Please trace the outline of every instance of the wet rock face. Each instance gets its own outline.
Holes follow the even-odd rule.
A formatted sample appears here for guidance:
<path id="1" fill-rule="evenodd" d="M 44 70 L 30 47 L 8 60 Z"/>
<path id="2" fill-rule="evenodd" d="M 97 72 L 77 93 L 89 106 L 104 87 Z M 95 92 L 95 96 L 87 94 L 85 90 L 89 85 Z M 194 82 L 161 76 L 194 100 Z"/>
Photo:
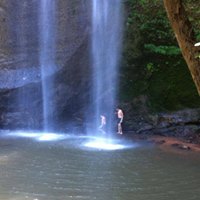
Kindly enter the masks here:
<path id="1" fill-rule="evenodd" d="M 42 112 L 42 98 L 41 81 L 40 56 L 40 30 L 41 24 L 40 1 L 36 0 L 0 0 L 0 95 L 1 99 L 0 112 L 0 126 L 6 128 L 41 128 L 43 119 Z M 52 99 L 52 103 L 56 105 L 56 117 L 58 121 L 67 115 L 64 113 L 69 111 L 72 107 L 77 107 L 77 113 L 81 109 L 79 105 L 87 99 L 86 89 L 88 89 L 89 81 L 89 57 L 88 48 L 89 44 L 90 14 L 90 1 L 84 0 L 56 0 L 56 7 L 54 28 L 55 30 L 55 54 L 56 70 L 45 78 L 50 81 L 54 80 L 53 94 L 55 98 Z"/>
<path id="2" fill-rule="evenodd" d="M 200 108 L 190 109 L 185 109 L 177 111 L 172 112 L 160 113 L 153 113 L 149 111 L 146 105 L 146 98 L 142 97 L 139 97 L 131 103 L 123 104 L 121 106 L 125 114 L 124 119 L 123 126 L 124 132 L 131 134 L 147 135 L 147 136 L 152 135 L 167 136 L 180 138 L 187 142 L 192 143 L 200 144 Z M 184 145 L 183 147 L 179 146 L 179 148 L 184 149 L 188 149 Z"/>

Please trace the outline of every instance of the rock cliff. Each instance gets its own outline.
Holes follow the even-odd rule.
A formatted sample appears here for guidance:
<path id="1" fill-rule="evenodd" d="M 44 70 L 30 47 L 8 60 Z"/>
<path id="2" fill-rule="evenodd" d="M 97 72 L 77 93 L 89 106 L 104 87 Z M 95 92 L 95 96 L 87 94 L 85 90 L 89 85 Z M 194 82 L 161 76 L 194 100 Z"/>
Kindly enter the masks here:
<path id="1" fill-rule="evenodd" d="M 41 77 L 41 73 L 39 61 L 40 47 L 40 42 L 39 37 L 41 22 L 39 16 L 40 1 L 36 0 L 0 0 L 0 98 L 0 128 L 7 128 L 41 129 L 43 120 L 42 111 L 42 100 Z M 45 78 L 51 82 L 53 76 L 54 83 L 53 94 L 55 97 L 51 102 L 56 105 L 55 121 L 59 122 L 64 121 L 68 118 L 73 118 L 75 113 L 80 112 L 80 102 L 86 102 L 87 96 L 86 91 L 89 86 L 89 78 L 88 74 L 89 68 L 89 54 L 88 54 L 90 22 L 90 2 L 85 0 L 56 0 L 56 12 L 55 27 L 56 51 L 55 56 L 57 71 Z"/>

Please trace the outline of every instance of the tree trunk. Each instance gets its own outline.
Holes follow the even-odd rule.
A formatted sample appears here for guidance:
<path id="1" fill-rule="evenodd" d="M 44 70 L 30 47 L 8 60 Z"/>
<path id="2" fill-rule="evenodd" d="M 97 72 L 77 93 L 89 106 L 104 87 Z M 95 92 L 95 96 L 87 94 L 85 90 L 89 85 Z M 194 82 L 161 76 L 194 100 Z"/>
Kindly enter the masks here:
<path id="1" fill-rule="evenodd" d="M 164 0 L 164 5 L 167 12 L 168 17 L 174 32 L 175 32 L 176 37 L 184 58 L 187 64 L 197 89 L 199 96 L 200 94 L 200 60 L 197 56 L 199 52 L 199 48 L 194 46 L 195 42 L 196 43 L 191 23 L 189 22 L 184 6 L 183 8 L 182 0 Z"/>

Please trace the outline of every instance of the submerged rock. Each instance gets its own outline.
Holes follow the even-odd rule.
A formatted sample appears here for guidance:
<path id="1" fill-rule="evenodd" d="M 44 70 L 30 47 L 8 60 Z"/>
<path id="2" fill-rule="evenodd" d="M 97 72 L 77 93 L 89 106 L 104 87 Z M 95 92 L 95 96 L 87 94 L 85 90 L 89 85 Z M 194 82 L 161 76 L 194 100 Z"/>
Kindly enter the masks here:
<path id="1" fill-rule="evenodd" d="M 190 150 L 192 149 L 188 146 L 183 144 L 177 143 L 175 143 L 170 146 L 175 147 L 179 149 L 186 150 Z"/>

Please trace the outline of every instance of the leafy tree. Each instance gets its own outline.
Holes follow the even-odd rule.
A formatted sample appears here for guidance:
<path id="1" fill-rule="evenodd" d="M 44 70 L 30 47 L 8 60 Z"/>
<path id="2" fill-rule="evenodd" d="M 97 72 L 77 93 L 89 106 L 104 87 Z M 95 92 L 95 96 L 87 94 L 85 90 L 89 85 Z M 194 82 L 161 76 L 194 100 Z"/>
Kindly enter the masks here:
<path id="1" fill-rule="evenodd" d="M 198 57 L 196 56 L 199 54 L 199 50 L 194 45 L 196 42 L 194 30 L 192 26 L 192 24 L 188 17 L 187 13 L 182 0 L 164 0 L 164 4 L 170 21 L 173 29 L 175 33 L 177 40 L 182 52 L 184 58 L 187 63 L 193 79 L 197 88 L 199 94 L 200 96 L 200 61 Z M 191 3 L 191 1 L 189 1 L 185 3 Z"/>
<path id="2" fill-rule="evenodd" d="M 121 74 L 121 96 L 122 100 L 130 100 L 138 96 L 143 95 L 148 96 L 148 102 L 150 107 L 156 110 L 174 110 L 186 107 L 195 107 L 199 106 L 199 98 L 197 94 L 186 64 L 181 54 L 181 51 L 178 45 L 173 29 L 172 29 L 162 0 L 125 0 L 126 16 L 126 25 L 123 66 Z M 184 3 L 187 8 L 187 12 L 190 13 L 192 8 L 193 10 L 195 6 L 192 0 L 185 0 Z M 194 23 L 196 36 L 198 34 L 198 25 L 196 15 L 191 17 L 192 24 Z"/>

